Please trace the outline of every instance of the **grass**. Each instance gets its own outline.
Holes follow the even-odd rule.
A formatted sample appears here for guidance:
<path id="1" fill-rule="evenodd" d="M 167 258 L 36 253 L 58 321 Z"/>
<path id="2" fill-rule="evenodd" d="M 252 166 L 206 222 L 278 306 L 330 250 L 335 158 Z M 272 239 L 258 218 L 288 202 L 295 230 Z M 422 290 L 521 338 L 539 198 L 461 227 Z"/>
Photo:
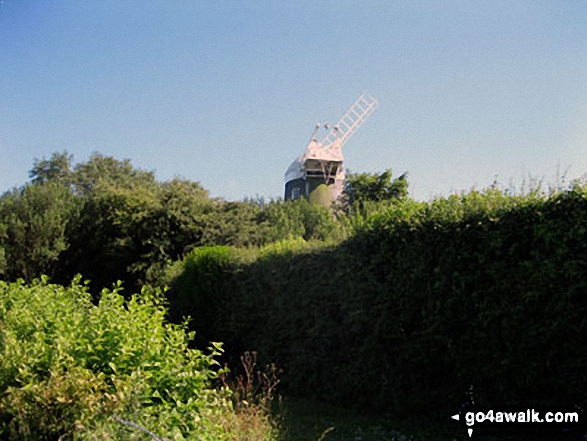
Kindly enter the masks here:
<path id="1" fill-rule="evenodd" d="M 306 399 L 283 399 L 282 406 L 282 436 L 285 441 L 448 441 L 469 439 L 462 427 L 456 427 L 448 422 L 446 427 L 417 427 L 409 423 L 395 419 L 391 416 L 380 416 L 368 415 L 330 404 Z"/>

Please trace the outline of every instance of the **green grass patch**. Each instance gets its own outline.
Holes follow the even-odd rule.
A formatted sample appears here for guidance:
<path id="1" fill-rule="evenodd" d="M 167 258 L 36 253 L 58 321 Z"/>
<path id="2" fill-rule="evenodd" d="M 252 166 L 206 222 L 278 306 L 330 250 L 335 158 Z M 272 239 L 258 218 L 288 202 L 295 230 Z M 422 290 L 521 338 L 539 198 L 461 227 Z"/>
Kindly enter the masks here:
<path id="1" fill-rule="evenodd" d="M 282 436 L 284 441 L 431 441 L 443 441 L 455 439 L 462 439 L 457 437 L 462 430 L 454 425 L 447 423 L 446 427 L 429 424 L 422 426 L 396 418 L 392 415 L 377 415 L 362 413 L 335 405 L 314 400 L 295 398 L 282 400 Z"/>

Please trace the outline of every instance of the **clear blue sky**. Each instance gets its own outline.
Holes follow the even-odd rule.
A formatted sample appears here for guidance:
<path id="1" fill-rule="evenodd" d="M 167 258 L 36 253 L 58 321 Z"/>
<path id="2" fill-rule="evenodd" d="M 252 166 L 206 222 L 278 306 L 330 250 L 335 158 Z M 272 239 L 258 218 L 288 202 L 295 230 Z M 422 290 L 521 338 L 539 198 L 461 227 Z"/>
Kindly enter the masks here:
<path id="1" fill-rule="evenodd" d="M 26 183 L 34 159 L 65 149 L 81 162 L 94 152 L 130 159 L 135 166 L 154 171 L 161 181 L 177 176 L 200 182 L 213 195 L 235 200 L 250 196 L 282 197 L 284 171 L 302 152 L 316 121 L 336 121 L 363 90 L 368 89 L 381 104 L 345 149 L 346 166 L 354 171 L 376 172 L 391 168 L 396 175 L 408 171 L 413 196 L 422 199 L 456 190 L 489 186 L 496 175 L 503 184 L 529 177 L 553 179 L 558 167 L 573 179 L 587 172 L 587 1 L 471 1 L 371 1 L 143 0 L 0 0 L 0 191 Z"/>

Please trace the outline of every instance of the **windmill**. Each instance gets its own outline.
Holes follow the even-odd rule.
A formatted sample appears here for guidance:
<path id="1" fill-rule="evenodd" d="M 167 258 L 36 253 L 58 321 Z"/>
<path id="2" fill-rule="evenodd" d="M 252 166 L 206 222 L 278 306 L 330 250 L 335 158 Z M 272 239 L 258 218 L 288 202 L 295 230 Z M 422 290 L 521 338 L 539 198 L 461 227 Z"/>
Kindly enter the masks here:
<path id="1" fill-rule="evenodd" d="M 320 203 L 329 204 L 341 195 L 344 187 L 345 174 L 343 164 L 342 148 L 371 114 L 378 104 L 377 100 L 367 92 L 364 92 L 341 118 L 337 124 L 331 127 L 327 124 L 317 124 L 312 134 L 304 153 L 291 164 L 285 174 L 285 200 L 295 200 L 302 196 Z M 328 131 L 320 142 L 316 137 L 321 127 Z"/>

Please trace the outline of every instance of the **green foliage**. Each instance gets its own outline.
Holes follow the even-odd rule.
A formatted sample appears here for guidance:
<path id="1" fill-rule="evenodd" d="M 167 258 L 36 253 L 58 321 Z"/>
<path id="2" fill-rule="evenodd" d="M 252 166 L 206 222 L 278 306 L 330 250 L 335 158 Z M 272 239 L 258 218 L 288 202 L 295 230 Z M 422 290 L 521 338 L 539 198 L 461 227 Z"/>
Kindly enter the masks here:
<path id="1" fill-rule="evenodd" d="M 80 201 L 72 195 L 68 188 L 57 182 L 49 182 L 42 185 L 28 185 L 6 193 L 0 197 L 0 276 L 10 279 L 15 279 L 19 277 L 30 280 L 43 274 L 51 274 L 61 253 L 68 248 L 69 242 L 66 233 L 69 224 L 75 220 L 80 208 Z"/>
<path id="2" fill-rule="evenodd" d="M 360 209 L 366 201 L 371 201 L 377 202 L 407 198 L 408 190 L 407 174 L 403 174 L 398 178 L 392 180 L 392 170 L 387 170 L 381 174 L 357 173 L 348 173 L 346 177 L 344 193 L 344 203 L 351 209 Z"/>
<path id="3" fill-rule="evenodd" d="M 71 167 L 73 156 L 64 151 L 64 152 L 54 152 L 48 160 L 44 158 L 35 160 L 33 167 L 29 172 L 29 175 L 33 184 L 43 184 L 50 181 L 53 182 L 59 182 L 66 185 L 72 184 L 71 177 L 72 172 Z"/>
<path id="4" fill-rule="evenodd" d="M 258 258 L 264 258 L 279 255 L 295 255 L 295 254 L 309 249 L 310 244 L 300 237 L 270 243 L 259 249 L 257 253 Z"/>
<path id="5" fill-rule="evenodd" d="M 265 227 L 259 219 L 259 207 L 250 203 L 228 202 L 210 199 L 207 192 L 198 183 L 177 179 L 161 183 L 156 181 L 153 173 L 134 168 L 128 159 L 122 161 L 96 153 L 86 162 L 71 166 L 72 157 L 64 153 L 54 153 L 50 159 L 37 160 L 30 174 L 34 183 L 66 183 L 70 191 L 82 201 L 80 214 L 66 231 L 69 249 L 60 255 L 58 280 L 66 281 L 79 272 L 92 280 L 92 286 L 106 286 L 117 280 L 125 280 L 135 288 L 146 282 L 156 283 L 169 263 L 182 258 L 194 247 L 219 244 L 246 246 L 263 242 Z M 10 273 L 12 279 L 25 275 L 23 266 Z"/>
<path id="6" fill-rule="evenodd" d="M 221 199 L 212 199 L 198 183 L 180 179 L 159 183 L 152 172 L 134 168 L 128 159 L 120 160 L 96 153 L 84 162 L 73 164 L 73 157 L 65 151 L 36 161 L 29 173 L 33 183 L 2 197 L 0 211 L 0 274 L 11 281 L 23 276 L 27 280 L 47 272 L 53 280 L 65 283 L 79 273 L 92 281 L 92 291 L 97 294 L 97 289 L 123 279 L 134 290 L 146 283 L 160 284 L 168 265 L 183 258 L 193 249 L 204 246 L 227 245 L 239 247 L 258 247 L 272 242 L 298 238 L 308 241 L 321 240 L 330 241 L 343 239 L 344 231 L 328 209 L 304 200 L 292 202 L 273 201 L 268 203 L 251 201 L 227 202 Z M 42 195 L 46 199 L 42 204 L 29 201 Z M 14 209 L 12 200 L 18 201 L 19 209 Z"/>
<path id="7" fill-rule="evenodd" d="M 139 187 L 144 188 L 156 188 L 156 183 L 154 173 L 133 167 L 129 159 L 125 159 L 121 161 L 109 156 L 105 156 L 99 153 L 94 153 L 87 162 L 76 164 L 72 178 L 76 192 L 83 195 L 90 194 L 100 189 L 105 185 L 118 188 L 125 188 L 130 189 Z"/>
<path id="8" fill-rule="evenodd" d="M 160 204 L 152 188 L 144 187 L 126 188 L 104 183 L 90 195 L 84 196 L 84 205 L 80 215 L 79 221 L 71 232 L 72 247 L 62 258 L 65 273 L 61 279 L 65 279 L 79 273 L 92 280 L 96 286 L 108 286 L 116 280 L 131 280 L 132 265 L 141 261 L 141 255 L 148 252 L 149 243 L 144 236 L 144 225 L 150 218 L 152 212 L 160 209 Z"/>
<path id="9" fill-rule="evenodd" d="M 120 161 L 114 158 L 97 153 L 92 154 L 86 162 L 73 165 L 73 156 L 64 151 L 53 153 L 49 159 L 44 158 L 35 160 L 33 167 L 28 173 L 33 184 L 43 184 L 49 182 L 58 182 L 70 187 L 79 195 L 85 195 L 93 193 L 104 185 L 129 188 L 139 186 L 151 186 L 155 185 L 154 173 L 134 168 L 128 159 Z"/>
<path id="10" fill-rule="evenodd" d="M 285 368 L 284 384 L 294 393 L 400 413 L 448 414 L 464 401 L 464 391 L 473 383 L 479 396 L 487 401 L 518 404 L 523 400 L 578 402 L 587 395 L 586 358 L 580 349 L 587 344 L 584 267 L 587 263 L 587 199 L 585 189 L 577 184 L 565 192 L 545 195 L 538 188 L 525 195 L 511 195 L 493 188 L 419 202 L 408 199 L 405 175 L 393 180 L 390 170 L 378 175 L 349 174 L 345 196 L 335 211 L 306 201 L 230 202 L 210 198 L 199 184 L 179 179 L 157 183 L 152 172 L 135 169 L 129 162 L 95 154 L 86 162 L 73 166 L 66 152 L 36 162 L 31 174 L 34 183 L 0 197 L 0 274 L 9 279 L 33 278 L 46 271 L 63 282 L 79 272 L 92 279 L 94 286 L 104 286 L 122 278 L 135 287 L 144 282 L 172 281 L 170 317 L 179 322 L 186 315 L 194 316 L 199 348 L 211 341 L 225 341 L 231 355 L 253 348 Z M 158 412 L 171 401 L 173 386 L 134 390 L 131 372 L 117 367 L 146 361 L 117 351 L 125 346 L 119 338 L 112 353 L 84 318 L 83 331 L 67 330 L 76 339 L 86 342 L 88 355 L 80 365 L 67 348 L 76 346 L 53 333 L 58 327 L 41 318 L 38 331 L 32 317 L 44 317 L 39 305 L 12 323 L 22 341 L 37 336 L 7 359 L 6 390 L 0 397 L 5 432 L 27 437 L 29 426 L 49 428 L 52 434 L 87 428 L 122 439 L 127 428 L 85 415 L 106 415 L 114 407 L 122 416 L 149 427 L 159 427 L 151 410 L 137 412 L 139 404 Z M 145 301 L 133 296 L 126 304 L 117 293 L 103 295 L 99 308 L 109 309 L 97 328 L 117 327 L 112 336 L 133 332 L 118 321 L 137 304 L 151 303 L 158 309 L 157 296 Z M 164 409 L 164 427 L 180 427 L 172 435 L 181 440 L 183 416 Z M 60 306 L 50 293 L 55 287 L 30 288 Z M 87 360 L 115 359 L 116 373 L 112 366 L 87 364 Z M 36 360 L 25 370 L 16 359 L 28 360 L 28 350 Z M 34 383 L 9 383 L 22 373 Z M 64 395 L 76 405 L 61 406 Z M 25 290 L 21 285 L 13 285 L 8 291 Z M 48 350 L 44 343 L 62 342 Z"/>
<path id="11" fill-rule="evenodd" d="M 256 252 L 256 259 L 225 250 L 222 259 L 206 261 L 206 281 L 197 285 L 186 283 L 191 272 L 205 274 L 199 264 L 185 268 L 171 288 L 171 299 L 187 299 L 195 292 L 207 301 L 200 314 L 208 339 L 224 341 L 229 352 L 237 354 L 252 347 L 284 368 L 283 384 L 291 393 L 411 416 L 416 415 L 447 415 L 467 399 L 465 393 L 473 383 L 478 399 L 493 403 L 581 403 L 587 395 L 587 379 L 584 368 L 587 359 L 581 349 L 587 344 L 587 333 L 584 268 L 587 263 L 587 190 L 575 186 L 568 191 L 547 197 L 537 191 L 525 196 L 508 196 L 494 189 L 451 196 L 422 204 L 408 199 L 378 203 L 366 201 L 352 236 L 346 242 L 327 247 L 310 248 L 295 242 L 270 245 Z"/>
<path id="12" fill-rule="evenodd" d="M 260 209 L 256 204 L 248 202 L 235 202 L 215 201 L 210 210 L 202 221 L 203 231 L 202 240 L 198 243 L 193 243 L 193 246 L 231 245 L 233 246 L 244 247 L 256 245 L 263 243 L 266 239 L 265 235 L 267 227 L 260 218 Z"/>
<path id="13" fill-rule="evenodd" d="M 112 291 L 103 290 L 98 305 L 93 305 L 86 287 L 77 280 L 68 287 L 48 284 L 44 281 L 35 281 L 29 287 L 20 282 L 9 284 L 0 281 L 0 433 L 4 439 L 34 440 L 45 439 L 150 439 L 140 432 L 133 432 L 113 419 L 117 416 L 147 428 L 161 436 L 175 440 L 209 440 L 238 439 L 232 428 L 238 422 L 226 392 L 214 390 L 211 383 L 221 372 L 216 359 L 222 352 L 221 345 L 214 342 L 207 352 L 187 347 L 193 335 L 186 333 L 184 326 L 166 323 L 161 293 L 145 291 L 126 300 L 121 296 L 119 287 Z M 258 439 L 270 439 L 271 427 L 265 425 Z"/>
<path id="14" fill-rule="evenodd" d="M 182 270 L 176 283 L 184 287 L 185 296 L 174 296 L 174 293 L 167 293 L 170 301 L 170 318 L 175 322 L 181 321 L 187 316 L 203 322 L 197 335 L 197 342 L 202 345 L 206 345 L 210 341 L 209 335 L 206 331 L 211 320 L 221 315 L 224 305 L 217 304 L 220 286 L 216 285 L 216 281 L 221 278 L 226 266 L 231 260 L 234 253 L 230 247 L 224 246 L 215 246 L 198 248 L 189 253 L 183 261 Z"/>
<path id="15" fill-rule="evenodd" d="M 336 215 L 346 236 L 350 236 L 366 228 L 370 228 L 375 219 L 388 215 L 412 219 L 412 212 L 426 205 L 407 198 L 408 185 L 406 173 L 392 180 L 392 170 L 388 170 L 381 174 L 356 173 L 348 173 L 344 191 L 340 199 L 334 206 Z"/>
<path id="16" fill-rule="evenodd" d="M 145 283 L 159 284 L 169 264 L 185 257 L 192 249 L 203 246 L 226 245 L 241 247 L 261 246 L 269 242 L 300 237 L 306 240 L 330 240 L 341 236 L 339 228 L 328 209 L 314 206 L 306 201 L 291 204 L 272 202 L 266 205 L 251 201 L 231 202 L 209 198 L 208 192 L 197 183 L 179 179 L 158 183 L 152 172 L 134 168 L 129 160 L 121 160 L 95 153 L 85 162 L 72 165 L 72 156 L 64 153 L 55 153 L 48 159 L 36 160 L 30 175 L 35 185 L 29 192 L 41 192 L 52 186 L 59 186 L 78 202 L 78 212 L 63 222 L 63 242 L 68 245 L 57 246 L 52 259 L 58 270 L 50 275 L 64 283 L 78 273 L 92 280 L 92 287 L 108 286 L 118 280 L 124 280 L 135 289 Z M 0 273 L 13 280 L 19 277 L 28 278 L 38 276 L 41 270 L 47 271 L 48 267 L 37 259 L 38 246 L 29 240 L 31 247 L 20 247 L 21 252 L 28 255 L 29 259 L 11 269 L 8 259 L 2 256 L 10 251 L 2 241 L 6 233 L 7 222 L 0 213 Z M 34 207 L 28 206 L 23 209 L 23 217 L 34 217 Z M 64 219 L 69 215 L 66 209 L 61 215 Z"/>
<path id="17" fill-rule="evenodd" d="M 261 215 L 261 219 L 266 220 L 269 225 L 266 234 L 266 238 L 267 242 L 281 241 L 287 239 L 302 238 L 305 240 L 318 240 L 327 241 L 339 238 L 341 235 L 341 231 L 333 216 L 332 212 L 326 207 L 312 203 L 303 198 L 293 201 L 276 201 L 269 203 Z"/>
<path id="18" fill-rule="evenodd" d="M 8 264 L 6 258 L 6 252 L 4 247 L 0 245 L 0 274 L 5 274 L 7 270 Z M 0 237 L 5 238 L 5 228 L 4 226 L 0 226 Z"/>

